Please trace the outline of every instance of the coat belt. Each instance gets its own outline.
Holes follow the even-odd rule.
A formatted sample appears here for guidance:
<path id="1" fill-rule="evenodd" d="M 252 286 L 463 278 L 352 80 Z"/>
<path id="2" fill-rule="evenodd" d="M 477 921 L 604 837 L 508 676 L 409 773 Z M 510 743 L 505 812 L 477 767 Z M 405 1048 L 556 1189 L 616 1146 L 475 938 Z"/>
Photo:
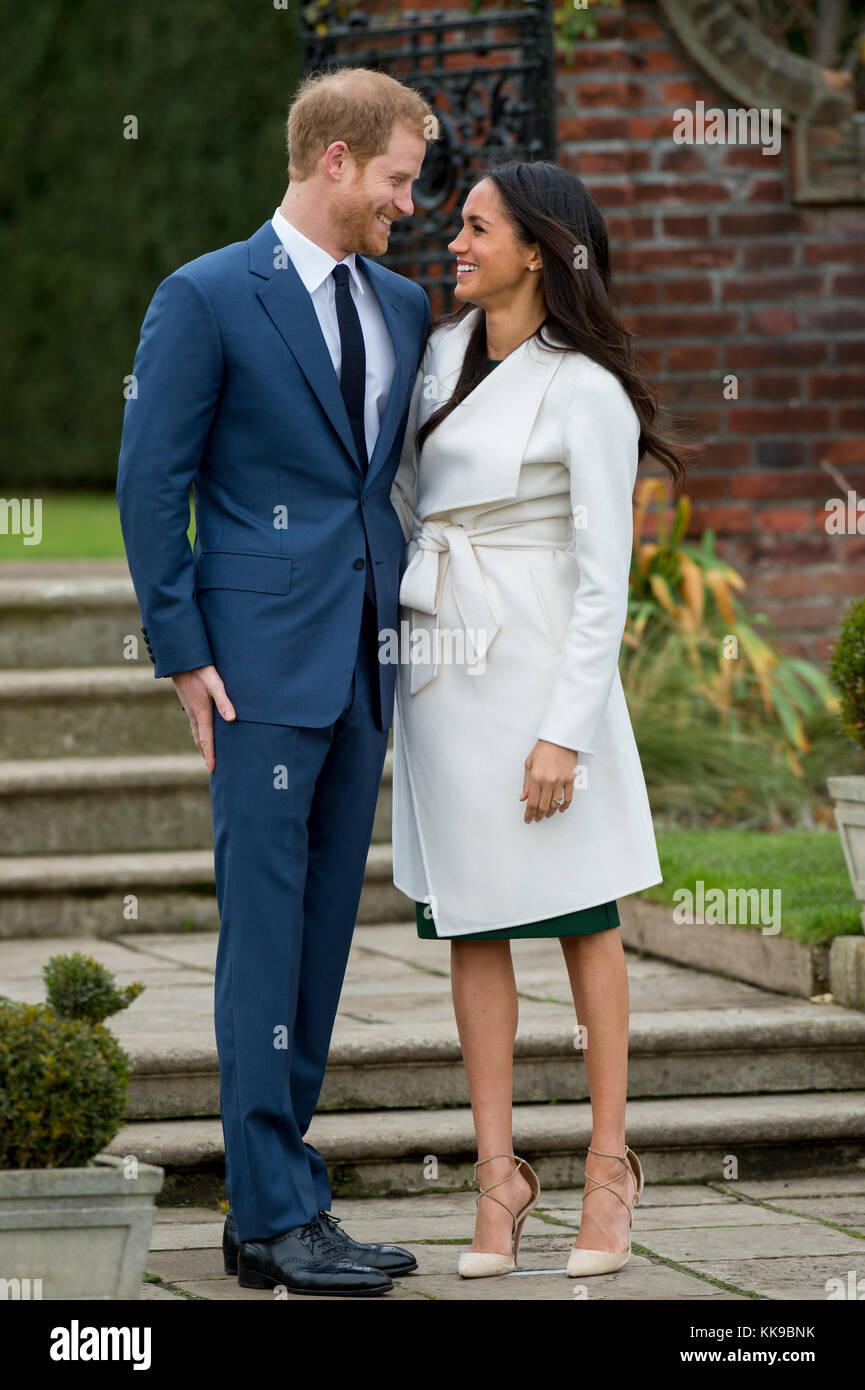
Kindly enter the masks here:
<path id="1" fill-rule="evenodd" d="M 438 648 L 435 625 L 427 620 L 438 615 L 439 601 L 440 556 L 448 554 L 455 605 L 465 636 L 466 652 L 473 665 L 484 658 L 500 629 L 501 624 L 488 590 L 475 551 L 476 547 L 531 549 L 567 549 L 571 542 L 562 538 L 570 525 L 570 516 L 556 516 L 493 528 L 469 530 L 459 524 L 433 520 L 420 521 L 415 517 L 410 538 L 418 546 L 403 575 L 399 593 L 399 601 L 412 611 L 411 634 L 412 649 L 410 691 L 413 696 L 434 678 L 438 671 Z M 426 629 L 430 660 L 418 659 L 414 636 L 419 629 Z"/>

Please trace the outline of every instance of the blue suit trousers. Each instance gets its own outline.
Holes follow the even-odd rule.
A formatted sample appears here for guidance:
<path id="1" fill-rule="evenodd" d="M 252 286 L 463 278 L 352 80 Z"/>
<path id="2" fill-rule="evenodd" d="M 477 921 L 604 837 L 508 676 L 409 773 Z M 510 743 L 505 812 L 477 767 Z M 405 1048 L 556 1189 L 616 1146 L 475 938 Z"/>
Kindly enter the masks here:
<path id="1" fill-rule="evenodd" d="M 359 902 L 388 736 L 378 725 L 378 666 L 375 610 L 365 598 L 354 671 L 346 705 L 334 723 L 320 728 L 215 719 L 215 769 L 211 777 L 216 883 L 220 922 L 215 984 L 215 1020 L 228 1197 L 241 1240 L 266 1239 L 303 1224 L 330 1206 L 331 1194 L 325 1159 L 305 1138 L 319 1098 Z"/>

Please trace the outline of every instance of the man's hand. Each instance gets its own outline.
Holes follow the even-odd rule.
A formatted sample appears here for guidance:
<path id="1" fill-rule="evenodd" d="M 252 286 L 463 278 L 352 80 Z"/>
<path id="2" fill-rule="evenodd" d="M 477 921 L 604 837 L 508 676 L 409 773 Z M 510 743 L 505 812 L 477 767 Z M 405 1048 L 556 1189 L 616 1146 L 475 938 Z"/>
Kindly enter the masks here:
<path id="1" fill-rule="evenodd" d="M 222 719 L 229 721 L 236 719 L 235 711 L 227 696 L 224 686 L 215 666 L 209 665 L 174 674 L 172 678 L 182 705 L 189 719 L 194 741 L 201 752 L 210 773 L 214 772 L 215 764 L 213 730 L 213 707 L 214 703 Z"/>
<path id="2" fill-rule="evenodd" d="M 572 802 L 578 752 L 539 739 L 525 763 L 524 785 L 521 801 L 529 800 L 524 817 L 525 824 L 547 818 L 559 811 L 566 811 Z"/>

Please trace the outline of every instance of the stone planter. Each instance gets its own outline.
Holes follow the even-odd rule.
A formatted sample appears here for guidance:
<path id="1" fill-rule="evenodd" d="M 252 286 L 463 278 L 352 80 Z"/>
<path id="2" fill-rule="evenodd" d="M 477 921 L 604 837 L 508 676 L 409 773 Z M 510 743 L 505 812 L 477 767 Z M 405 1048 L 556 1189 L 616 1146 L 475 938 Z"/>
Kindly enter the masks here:
<path id="1" fill-rule="evenodd" d="M 862 907 L 862 920 L 865 927 L 865 775 L 829 777 L 826 784 L 834 802 L 835 817 L 853 890 Z"/>
<path id="2" fill-rule="evenodd" d="M 163 1185 L 164 1169 L 139 1162 L 135 1178 L 124 1176 L 124 1160 L 104 1153 L 97 1155 L 92 1167 L 0 1171 L 0 1298 L 71 1300 L 133 1300 L 138 1299 L 155 1215 L 155 1199 Z"/>

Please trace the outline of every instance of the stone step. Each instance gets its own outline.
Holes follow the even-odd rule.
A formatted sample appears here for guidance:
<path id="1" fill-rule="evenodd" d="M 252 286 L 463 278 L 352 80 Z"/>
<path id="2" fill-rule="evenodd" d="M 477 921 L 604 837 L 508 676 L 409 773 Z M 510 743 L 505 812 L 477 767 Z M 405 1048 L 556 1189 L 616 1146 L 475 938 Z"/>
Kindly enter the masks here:
<path id="1" fill-rule="evenodd" d="M 638 1098 L 846 1091 L 855 1089 L 865 1075 L 865 1014 L 841 1009 L 818 1009 L 811 1005 L 785 1002 L 738 1009 L 695 1008 L 631 1014 L 629 1037 L 629 1097 Z M 459 1043 L 453 1020 L 364 1024 L 339 1016 L 319 1107 L 321 1111 L 407 1110 L 466 1106 L 469 1098 Z M 138 1039 L 124 1043 L 133 1061 L 127 1116 L 130 1121 L 219 1116 L 219 1075 L 216 1048 L 159 1036 L 159 1041 Z M 588 1097 L 585 1068 L 568 1023 L 531 1019 L 520 1026 L 515 1049 L 514 1094 L 517 1103 L 571 1103 Z M 343 1001 L 349 1015 L 354 1011 L 351 996 Z"/>
<path id="2" fill-rule="evenodd" d="M 797 1094 L 716 1095 L 628 1100 L 627 1141 L 639 1156 L 648 1183 L 741 1180 L 855 1169 L 865 1164 L 865 1091 L 855 1090 Z M 465 1107 L 435 1110 L 413 1109 L 317 1113 L 307 1137 L 328 1160 L 335 1197 L 371 1196 L 468 1190 L 476 1153 L 470 1109 Z M 224 1151 L 221 1124 L 217 1119 L 163 1119 L 126 1123 L 108 1147 L 108 1151 L 166 1167 L 166 1201 L 208 1190 L 221 1195 L 224 1189 Z M 588 1101 L 560 1104 L 519 1104 L 514 1107 L 514 1152 L 526 1158 L 537 1170 L 544 1190 L 581 1185 L 591 1133 L 591 1109 Z"/>
<path id="3" fill-rule="evenodd" d="M 0 842 L 6 854 L 17 856 L 95 854 L 128 851 L 203 849 L 213 844 L 208 772 L 199 753 L 135 757 L 79 757 L 8 760 L 0 763 Z M 392 755 L 387 754 L 372 838 L 377 842 L 389 842 L 391 831 L 391 793 Z"/>
<path id="4" fill-rule="evenodd" d="M 143 667 L 152 668 L 140 630 L 141 621 L 131 581 L 116 565 L 108 565 L 96 574 L 5 578 L 7 570 L 0 570 L 0 668 L 11 670 L 66 667 L 120 666 L 128 660 L 130 650 Z"/>
<path id="5" fill-rule="evenodd" d="M 106 757 L 180 753 L 188 754 L 194 747 L 188 722 L 171 680 L 155 680 L 149 659 L 145 665 L 118 663 L 113 666 L 10 671 L 0 670 L 0 760 L 64 758 L 75 756 Z"/>
<path id="6" fill-rule="evenodd" d="M 0 857 L 0 938 L 92 935 L 105 938 L 128 933 L 158 933 L 182 930 L 217 930 L 218 920 L 213 877 L 213 854 L 208 850 L 115 853 L 117 854 Z M 404 922 L 411 911 L 407 898 L 393 886 L 390 844 L 371 845 L 358 915 L 359 923 Z"/>

